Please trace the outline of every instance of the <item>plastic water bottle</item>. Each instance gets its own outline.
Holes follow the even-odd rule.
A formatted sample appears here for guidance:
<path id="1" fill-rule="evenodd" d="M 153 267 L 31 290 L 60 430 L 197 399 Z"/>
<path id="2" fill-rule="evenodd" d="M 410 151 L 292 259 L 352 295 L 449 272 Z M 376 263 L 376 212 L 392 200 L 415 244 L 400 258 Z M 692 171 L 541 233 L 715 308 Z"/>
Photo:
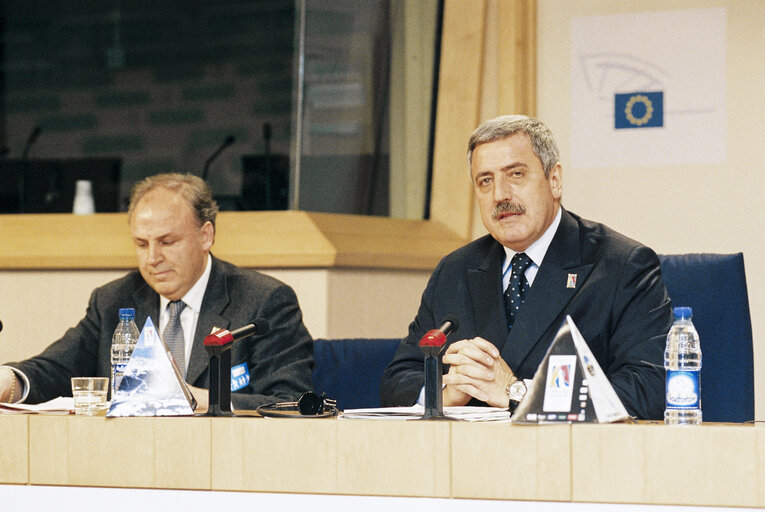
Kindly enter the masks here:
<path id="1" fill-rule="evenodd" d="M 121 381 L 126 366 L 135 348 L 140 334 L 135 323 L 135 312 L 134 308 L 122 308 L 118 311 L 120 320 L 112 336 L 111 355 L 111 396 L 113 397 L 117 390 Z"/>
<path id="2" fill-rule="evenodd" d="M 702 363 L 702 356 L 698 334 L 692 322 L 692 307 L 675 307 L 674 312 L 674 322 L 668 334 L 664 358 L 664 364 L 666 372 L 666 407 L 664 415 L 665 424 L 685 425 L 702 423 L 702 417 L 700 391 L 700 374 Z"/>

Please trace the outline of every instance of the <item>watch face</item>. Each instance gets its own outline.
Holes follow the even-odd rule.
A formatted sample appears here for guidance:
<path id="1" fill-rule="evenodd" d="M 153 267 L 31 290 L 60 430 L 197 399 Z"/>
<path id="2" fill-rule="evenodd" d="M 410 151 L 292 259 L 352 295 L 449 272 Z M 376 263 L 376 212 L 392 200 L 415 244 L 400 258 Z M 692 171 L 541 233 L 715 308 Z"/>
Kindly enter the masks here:
<path id="1" fill-rule="evenodd" d="M 523 381 L 519 380 L 511 385 L 509 389 L 509 399 L 520 402 L 525 395 L 527 389 Z"/>

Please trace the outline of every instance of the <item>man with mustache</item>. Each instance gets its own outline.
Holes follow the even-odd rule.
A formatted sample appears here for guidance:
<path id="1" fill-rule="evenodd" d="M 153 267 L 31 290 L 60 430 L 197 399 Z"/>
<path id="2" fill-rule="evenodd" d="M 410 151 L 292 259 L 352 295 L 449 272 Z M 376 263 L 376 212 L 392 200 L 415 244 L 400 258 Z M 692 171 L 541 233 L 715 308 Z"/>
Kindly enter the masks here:
<path id="1" fill-rule="evenodd" d="M 661 419 L 664 405 L 663 348 L 672 320 L 671 307 L 655 252 L 599 223 L 583 219 L 561 207 L 562 172 L 557 145 L 549 129 L 536 119 L 523 116 L 503 116 L 483 123 L 471 136 L 467 150 L 470 175 L 483 223 L 490 233 L 446 256 L 434 270 L 423 296 L 417 316 L 383 376 L 381 395 L 384 406 L 411 405 L 423 399 L 423 358 L 417 343 L 428 330 L 437 328 L 448 314 L 459 319 L 459 329 L 452 335 L 444 355 L 443 406 L 484 404 L 504 408 L 516 406 L 526 392 L 523 380 L 532 378 L 567 314 L 572 317 L 630 415 L 642 419 Z"/>

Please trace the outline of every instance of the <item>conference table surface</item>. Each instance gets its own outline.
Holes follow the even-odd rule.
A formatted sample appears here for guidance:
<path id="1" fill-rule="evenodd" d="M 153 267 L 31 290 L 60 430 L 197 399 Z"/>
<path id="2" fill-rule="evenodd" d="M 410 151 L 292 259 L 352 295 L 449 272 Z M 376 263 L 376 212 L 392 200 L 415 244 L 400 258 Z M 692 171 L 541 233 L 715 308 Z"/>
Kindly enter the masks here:
<path id="1" fill-rule="evenodd" d="M 337 419 L 222 417 L 109 418 L 35 414 L 0 414 L 0 483 L 17 484 L 300 493 L 618 503 L 765 507 L 765 429 L 760 425 L 704 424 L 696 427 L 666 426 L 660 423 L 528 425 L 447 421 L 394 421 Z"/>

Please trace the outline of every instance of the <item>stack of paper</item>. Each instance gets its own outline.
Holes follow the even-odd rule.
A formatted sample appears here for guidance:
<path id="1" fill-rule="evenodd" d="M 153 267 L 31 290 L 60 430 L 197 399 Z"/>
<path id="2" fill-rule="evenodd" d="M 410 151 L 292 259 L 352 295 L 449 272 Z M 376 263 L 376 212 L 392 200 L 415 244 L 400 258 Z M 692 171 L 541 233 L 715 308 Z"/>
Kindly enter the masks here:
<path id="1" fill-rule="evenodd" d="M 372 408 L 364 409 L 350 409 L 340 412 L 339 419 L 365 419 L 388 420 L 418 420 L 424 415 L 424 407 L 419 404 L 409 407 Z M 510 421 L 510 411 L 503 409 L 487 407 L 463 406 L 461 407 L 444 407 L 444 415 L 450 419 L 465 421 Z"/>
<path id="2" fill-rule="evenodd" d="M 33 414 L 37 413 L 54 414 L 69 414 L 74 412 L 73 397 L 58 397 L 54 399 L 40 404 L 8 403 L 0 403 L 0 414 Z"/>

